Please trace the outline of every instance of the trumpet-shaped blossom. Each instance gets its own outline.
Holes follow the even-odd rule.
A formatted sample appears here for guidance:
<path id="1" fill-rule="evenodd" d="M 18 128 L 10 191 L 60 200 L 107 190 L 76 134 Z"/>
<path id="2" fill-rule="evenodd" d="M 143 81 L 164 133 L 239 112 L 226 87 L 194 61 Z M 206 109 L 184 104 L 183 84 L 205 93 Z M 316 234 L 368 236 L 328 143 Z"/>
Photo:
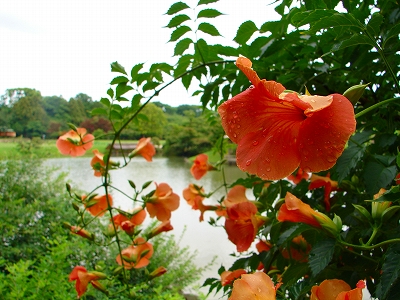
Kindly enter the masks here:
<path id="1" fill-rule="evenodd" d="M 79 297 L 80 297 L 86 292 L 88 284 L 91 283 L 95 288 L 102 287 L 102 285 L 101 284 L 97 282 L 97 280 L 106 278 L 106 275 L 102 273 L 98 272 L 88 272 L 85 267 L 81 266 L 76 266 L 72 271 L 69 276 L 69 281 L 76 281 L 75 289 L 76 289 L 78 296 Z"/>
<path id="2" fill-rule="evenodd" d="M 118 214 L 113 217 L 114 224 L 116 228 L 120 227 L 123 230 L 129 235 L 133 235 L 136 226 L 142 224 L 145 219 L 147 215 L 145 210 L 141 207 L 138 207 L 131 212 L 132 216 L 130 218 L 127 216 L 122 214 Z"/>
<path id="3" fill-rule="evenodd" d="M 171 220 L 168 220 L 163 222 L 153 229 L 151 231 L 147 237 L 148 240 L 155 236 L 156 236 L 163 232 L 167 232 L 173 230 L 173 227 L 170 221 Z"/>
<path id="4" fill-rule="evenodd" d="M 269 276 L 263 272 L 257 272 L 252 274 L 243 274 L 240 279 L 234 280 L 233 286 L 232 293 L 229 300 L 240 300 L 244 299 L 263 300 L 276 300 L 276 291 L 273 283 Z"/>
<path id="5" fill-rule="evenodd" d="M 198 208 L 197 204 L 197 200 L 198 200 L 202 201 L 204 198 L 203 193 L 204 195 L 204 189 L 194 184 L 189 184 L 189 186 L 188 187 L 184 189 L 182 193 L 183 197 L 192 208 L 192 209 L 197 210 Z"/>
<path id="6" fill-rule="evenodd" d="M 139 140 L 137 145 L 135 149 L 129 155 L 129 157 L 133 157 L 137 155 L 141 155 L 146 161 L 150 162 L 152 161 L 152 157 L 156 154 L 156 151 L 154 146 L 151 142 L 151 138 L 146 138 L 144 137 Z"/>
<path id="7" fill-rule="evenodd" d="M 299 222 L 303 223 L 319 228 L 323 227 L 326 228 L 332 227 L 332 230 L 336 230 L 336 226 L 330 218 L 324 214 L 323 214 L 312 209 L 308 204 L 304 203 L 294 195 L 288 192 L 285 197 L 285 202 L 280 208 L 277 216 L 277 220 L 281 222 L 287 221 L 292 222 Z"/>
<path id="8" fill-rule="evenodd" d="M 136 269 L 146 267 L 150 263 L 150 259 L 154 252 L 152 244 L 148 243 L 144 238 L 138 237 L 140 238 L 135 239 L 134 244 L 126 248 L 121 251 L 121 255 L 118 255 L 116 259 L 117 263 L 122 266 L 126 269 L 130 269 L 134 268 Z"/>
<path id="9" fill-rule="evenodd" d="M 228 235 L 229 240 L 236 245 L 238 252 L 242 252 L 248 250 L 248 249 L 254 240 L 259 228 L 264 222 L 260 217 L 256 216 L 257 208 L 254 203 L 249 201 L 236 204 L 232 206 L 227 209 L 227 217 L 225 223 L 225 228 Z"/>
<path id="10" fill-rule="evenodd" d="M 336 191 L 339 190 L 338 186 L 338 182 L 330 179 L 330 175 L 325 176 L 321 176 L 314 174 L 312 174 L 311 178 L 311 182 L 308 188 L 310 190 L 316 189 L 322 187 L 324 187 L 324 202 L 326 211 L 330 211 L 331 204 L 330 201 L 330 196 L 332 191 Z"/>
<path id="11" fill-rule="evenodd" d="M 149 274 L 149 279 L 151 280 L 157 277 L 159 277 L 166 273 L 167 271 L 166 267 L 160 266 Z"/>
<path id="12" fill-rule="evenodd" d="M 99 196 L 99 195 L 96 196 L 87 201 L 84 200 L 88 197 L 85 195 L 82 196 L 82 201 L 83 201 L 86 208 L 93 216 L 103 216 L 108 207 L 113 205 L 113 199 L 111 195 L 109 194 L 108 196 L 106 195 Z"/>
<path id="13" fill-rule="evenodd" d="M 253 69 L 251 61 L 244 57 L 239 57 L 236 62 L 237 67 L 248 77 L 252 84 L 250 88 L 222 104 L 218 109 L 224 130 L 231 140 L 238 145 L 236 154 L 238 167 L 242 170 L 266 180 L 275 180 L 284 178 L 293 173 L 299 166 L 306 172 L 317 172 L 331 168 L 343 151 L 347 141 L 354 131 L 356 124 L 353 107 L 349 100 L 340 94 L 334 94 L 327 96 L 319 96 L 299 95 L 294 92 L 287 92 L 284 86 L 274 81 L 261 80 Z"/>
<path id="14" fill-rule="evenodd" d="M 101 177 L 103 174 L 104 176 L 105 164 L 103 158 L 104 160 L 104 155 L 97 150 L 93 150 L 94 156 L 91 161 L 90 164 L 94 171 L 94 176 L 99 177 Z"/>
<path id="15" fill-rule="evenodd" d="M 242 269 L 236 269 L 238 270 L 230 271 L 223 271 L 220 276 L 221 278 L 221 285 L 224 286 L 231 284 L 231 283 L 242 275 L 245 274 L 247 274 L 246 270 Z"/>
<path id="16" fill-rule="evenodd" d="M 208 163 L 208 155 L 204 154 L 201 154 L 197 155 L 190 170 L 191 173 L 196 180 L 198 180 L 202 178 L 209 170 L 213 170 L 214 168 L 213 166 Z"/>
<path id="17" fill-rule="evenodd" d="M 85 154 L 87 150 L 93 147 L 94 136 L 91 134 L 87 134 L 87 130 L 84 128 L 77 128 L 76 131 L 71 130 L 66 133 L 58 138 L 56 145 L 60 153 L 64 155 L 77 156 L 81 156 Z"/>
<path id="18" fill-rule="evenodd" d="M 177 194 L 173 193 L 172 188 L 168 184 L 164 183 L 159 183 L 161 184 L 156 184 L 156 189 L 154 194 L 151 198 L 147 200 L 146 204 L 146 208 L 151 218 L 155 217 L 161 222 L 169 220 L 171 217 L 171 212 L 175 210 L 179 207 L 179 202 L 180 198 Z"/>
<path id="19" fill-rule="evenodd" d="M 364 281 L 359 281 L 356 288 L 352 289 L 345 281 L 337 279 L 328 279 L 330 280 L 325 280 L 318 286 L 313 286 L 311 290 L 311 295 L 310 300 L 362 300 L 362 289 L 366 287 Z"/>

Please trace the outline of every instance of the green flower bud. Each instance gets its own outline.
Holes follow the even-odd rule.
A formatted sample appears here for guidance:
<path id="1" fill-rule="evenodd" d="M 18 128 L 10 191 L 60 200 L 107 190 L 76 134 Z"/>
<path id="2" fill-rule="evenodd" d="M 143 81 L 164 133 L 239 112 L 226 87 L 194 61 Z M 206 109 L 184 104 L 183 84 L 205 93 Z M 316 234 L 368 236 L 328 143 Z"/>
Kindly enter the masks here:
<path id="1" fill-rule="evenodd" d="M 369 84 L 370 83 L 363 85 L 362 84 L 356 85 L 353 86 L 346 90 L 343 94 L 353 105 L 355 105 L 361 97 L 365 89 Z"/>

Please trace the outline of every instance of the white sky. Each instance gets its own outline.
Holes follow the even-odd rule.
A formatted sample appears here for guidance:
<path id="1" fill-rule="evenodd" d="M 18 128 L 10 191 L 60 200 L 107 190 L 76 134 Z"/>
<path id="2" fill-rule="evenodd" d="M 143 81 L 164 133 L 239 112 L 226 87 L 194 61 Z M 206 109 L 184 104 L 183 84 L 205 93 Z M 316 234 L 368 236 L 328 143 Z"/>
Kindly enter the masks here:
<path id="1" fill-rule="evenodd" d="M 110 73 L 110 63 L 117 61 L 124 66 L 128 73 L 133 65 L 144 62 L 166 62 L 172 64 L 176 60 L 172 57 L 174 44 L 167 43 L 173 30 L 164 28 L 172 17 L 164 15 L 170 6 L 177 1 L 167 0 L 63 0 L 2 0 L 0 4 L 0 95 L 10 88 L 33 88 L 40 91 L 43 96 L 61 96 L 68 100 L 79 93 L 84 93 L 97 100 L 105 96 L 111 80 L 118 73 Z M 203 5 L 199 8 L 216 8 L 226 15 L 211 19 L 200 20 L 214 24 L 224 37 L 225 41 L 217 41 L 210 36 L 202 36 L 210 43 L 218 42 L 224 44 L 235 45 L 232 41 L 239 25 L 246 20 L 253 20 L 259 28 L 266 21 L 276 20 L 278 16 L 269 4 L 274 0 L 220 0 L 217 4 Z M 154 100 L 174 106 L 185 104 L 199 104 L 198 98 L 191 98 L 181 84 L 175 83 Z M 191 7 L 195 7 L 199 0 L 182 0 Z M 198 11 L 182 11 L 194 19 Z"/>

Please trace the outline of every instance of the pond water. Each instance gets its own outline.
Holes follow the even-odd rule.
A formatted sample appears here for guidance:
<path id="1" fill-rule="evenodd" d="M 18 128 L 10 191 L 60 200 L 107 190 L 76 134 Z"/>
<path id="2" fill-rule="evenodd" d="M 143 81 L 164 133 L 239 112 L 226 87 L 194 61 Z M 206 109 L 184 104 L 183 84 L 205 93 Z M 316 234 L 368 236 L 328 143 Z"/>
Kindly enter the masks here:
<path id="1" fill-rule="evenodd" d="M 182 158 L 153 158 L 153 162 L 146 162 L 141 156 L 133 159 L 129 165 L 123 169 L 111 171 L 111 177 L 112 185 L 125 193 L 130 194 L 133 190 L 130 186 L 128 180 L 133 181 L 137 187 L 141 187 L 143 183 L 152 180 L 157 183 L 165 182 L 169 184 L 175 193 L 181 197 L 180 207 L 172 213 L 171 223 L 175 229 L 167 234 L 174 234 L 177 239 L 184 233 L 180 241 L 180 247 L 188 246 L 192 251 L 197 251 L 195 262 L 197 266 L 207 266 L 215 256 L 215 262 L 210 269 L 203 273 L 199 285 L 203 283 L 206 278 L 219 276 L 217 271 L 222 264 L 228 269 L 235 260 L 231 255 L 237 247 L 228 240 L 225 230 L 221 227 L 213 227 L 206 222 L 211 217 L 215 217 L 215 212 L 205 212 L 205 222 L 199 222 L 200 212 L 191 208 L 182 197 L 182 191 L 192 182 L 204 187 L 206 193 L 216 189 L 223 183 L 222 174 L 218 172 L 209 172 L 200 180 L 195 180 L 190 173 L 191 163 L 187 162 Z M 101 178 L 93 176 L 93 171 L 90 165 L 91 158 L 59 158 L 45 160 L 47 164 L 68 173 L 67 177 L 72 187 L 86 192 L 90 192 L 101 184 Z M 114 189 L 112 193 L 115 206 L 126 210 L 134 207 L 132 201 Z M 225 173 L 228 184 L 245 175 L 235 166 L 226 166 Z M 215 204 L 224 194 L 222 190 L 218 190 L 212 199 L 205 199 L 205 204 Z M 148 191 L 153 190 L 156 186 L 153 184 L 149 186 Z M 113 158 L 114 162 L 120 160 L 122 164 L 122 158 Z M 201 292 L 205 293 L 209 290 L 203 288 Z M 98 194 L 104 194 L 103 190 L 99 190 Z M 207 299 L 213 299 L 212 295 Z"/>

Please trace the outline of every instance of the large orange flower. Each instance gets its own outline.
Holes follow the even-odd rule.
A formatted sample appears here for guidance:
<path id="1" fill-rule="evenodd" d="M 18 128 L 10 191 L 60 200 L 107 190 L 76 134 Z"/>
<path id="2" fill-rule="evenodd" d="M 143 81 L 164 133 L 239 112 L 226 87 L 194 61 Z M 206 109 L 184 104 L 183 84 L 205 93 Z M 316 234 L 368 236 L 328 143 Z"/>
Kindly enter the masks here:
<path id="1" fill-rule="evenodd" d="M 106 195 L 98 196 L 98 195 L 92 198 L 88 201 L 85 201 L 87 197 L 86 195 L 82 195 L 82 201 L 83 201 L 86 208 L 93 216 L 103 216 L 109 205 L 112 206 L 113 204 L 113 199 L 111 195 L 109 193 L 108 198 Z"/>
<path id="2" fill-rule="evenodd" d="M 78 297 L 82 296 L 86 291 L 87 289 L 88 284 L 91 283 L 95 288 L 102 287 L 100 283 L 97 282 L 97 280 L 106 278 L 106 275 L 102 273 L 98 272 L 88 272 L 85 267 L 81 266 L 76 266 L 72 271 L 69 276 L 69 281 L 75 281 L 76 279 L 76 284 L 75 288 L 78 294 Z"/>
<path id="3" fill-rule="evenodd" d="M 307 204 L 303 202 L 291 193 L 287 192 L 285 198 L 285 202 L 279 209 L 277 217 L 278 221 L 282 222 L 286 221 L 293 222 L 299 222 L 303 223 L 308 224 L 315 227 L 320 228 L 325 225 L 326 226 L 330 225 L 335 226 L 332 220 L 327 216 L 314 210 Z"/>
<path id="4" fill-rule="evenodd" d="M 208 155 L 204 154 L 201 154 L 197 155 L 190 170 L 191 173 L 196 180 L 198 180 L 202 178 L 209 170 L 213 170 L 214 168 L 212 165 L 208 163 Z"/>
<path id="5" fill-rule="evenodd" d="M 328 279 L 330 280 L 325 280 L 318 286 L 313 286 L 311 290 L 311 295 L 310 300 L 362 300 L 362 290 L 365 286 L 365 283 L 363 281 L 359 281 L 356 288 L 352 290 L 348 284 L 342 280 L 336 279 Z"/>
<path id="6" fill-rule="evenodd" d="M 76 131 L 71 130 L 66 133 L 58 138 L 56 145 L 60 153 L 64 155 L 81 156 L 85 154 L 87 150 L 88 150 L 93 146 L 94 136 L 91 134 L 87 134 L 87 130 L 84 128 L 77 128 Z"/>
<path id="7" fill-rule="evenodd" d="M 121 227 L 127 234 L 132 235 L 136 226 L 142 224 L 146 217 L 146 212 L 142 207 L 138 207 L 131 212 L 132 215 L 129 219 L 126 215 L 120 214 L 114 216 L 113 219 L 116 228 Z"/>
<path id="8" fill-rule="evenodd" d="M 338 183 L 337 181 L 334 181 L 330 179 L 330 173 L 326 176 L 321 176 L 314 174 L 312 174 L 311 178 L 311 182 L 308 188 L 310 190 L 316 189 L 322 187 L 324 187 L 324 202 L 326 211 L 330 211 L 331 204 L 330 201 L 330 196 L 332 191 L 336 191 L 339 190 Z"/>
<path id="9" fill-rule="evenodd" d="M 154 146 L 151 142 L 151 138 L 146 138 L 144 137 L 139 140 L 137 145 L 135 149 L 129 155 L 129 157 L 133 157 L 137 155 L 141 155 L 146 161 L 150 162 L 152 161 L 152 157 L 156 154 L 156 151 Z"/>
<path id="10" fill-rule="evenodd" d="M 91 161 L 90 164 L 94 171 L 94 176 L 98 177 L 102 177 L 100 176 L 104 175 L 105 167 L 104 159 L 104 155 L 101 153 L 96 149 L 97 150 L 93 150 L 94 156 Z"/>
<path id="11" fill-rule="evenodd" d="M 196 210 L 198 209 L 197 205 L 197 201 L 195 201 L 199 199 L 201 202 L 204 198 L 204 189 L 194 184 L 189 184 L 189 186 L 188 187 L 184 189 L 182 193 L 183 197 L 192 208 L 192 209 Z"/>
<path id="12" fill-rule="evenodd" d="M 156 184 L 156 189 L 154 194 L 146 203 L 146 208 L 151 218 L 156 217 L 161 222 L 169 220 L 171 217 L 171 212 L 175 210 L 179 207 L 179 202 L 180 198 L 177 194 L 173 193 L 172 188 L 168 184 L 164 183 L 159 183 L 161 184 Z"/>
<path id="13" fill-rule="evenodd" d="M 262 272 L 257 272 L 252 274 L 243 274 L 240 279 L 235 280 L 233 284 L 232 294 L 229 300 L 253 299 L 256 300 L 276 300 L 276 291 L 274 285 L 272 281 L 268 275 Z"/>
<path id="14" fill-rule="evenodd" d="M 249 78 L 253 86 L 222 104 L 218 109 L 225 132 L 234 143 L 238 144 L 237 153 L 237 164 L 242 170 L 268 180 L 275 180 L 285 178 L 296 170 L 299 166 L 306 172 L 317 172 L 331 168 L 343 151 L 347 141 L 354 131 L 356 124 L 353 107 L 349 100 L 340 94 L 334 94 L 327 96 L 300 96 L 294 92 L 286 92 L 284 86 L 274 81 L 260 80 L 256 72 L 251 68 L 252 64 L 250 60 L 244 57 L 239 57 L 236 62 L 237 67 Z"/>
<path id="15" fill-rule="evenodd" d="M 118 255 L 116 259 L 117 263 L 125 268 L 125 269 L 140 268 L 146 267 L 150 262 L 149 258 L 150 259 L 154 252 L 152 244 L 148 243 L 144 238 L 138 237 L 140 238 L 135 239 L 134 243 L 130 246 L 121 251 L 121 255 Z M 122 259 L 121 257 L 122 254 Z"/>

